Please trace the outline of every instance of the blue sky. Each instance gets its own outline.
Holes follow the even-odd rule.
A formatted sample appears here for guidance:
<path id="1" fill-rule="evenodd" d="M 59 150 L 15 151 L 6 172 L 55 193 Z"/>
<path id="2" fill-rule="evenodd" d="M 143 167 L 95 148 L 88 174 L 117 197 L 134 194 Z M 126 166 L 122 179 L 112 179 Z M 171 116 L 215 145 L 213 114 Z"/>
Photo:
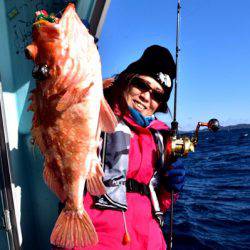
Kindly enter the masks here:
<path id="1" fill-rule="evenodd" d="M 219 119 L 222 126 L 240 123 L 250 123 L 250 17 L 250 1 L 246 0 L 237 1 L 229 0 L 181 0 L 181 16 L 180 53 L 177 119 L 181 130 L 194 129 L 198 121 L 207 121 L 211 118 L 215 117 Z M 153 44 L 158 44 L 169 48 L 175 58 L 176 17 L 177 0 L 157 0 L 155 4 L 148 0 L 135 1 L 131 0 L 112 0 L 103 28 L 99 43 L 100 52 L 103 66 L 103 76 L 107 77 L 120 72 L 130 63 L 140 57 L 145 48 Z M 173 99 L 170 99 L 169 105 L 173 108 Z M 167 120 L 172 120 L 168 115 Z"/>

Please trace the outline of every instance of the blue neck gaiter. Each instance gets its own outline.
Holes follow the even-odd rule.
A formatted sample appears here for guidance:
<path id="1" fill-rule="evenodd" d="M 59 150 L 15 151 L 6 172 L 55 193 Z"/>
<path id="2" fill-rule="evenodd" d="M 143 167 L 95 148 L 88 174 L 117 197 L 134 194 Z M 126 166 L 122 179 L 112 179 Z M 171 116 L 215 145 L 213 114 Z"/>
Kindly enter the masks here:
<path id="1" fill-rule="evenodd" d="M 143 127 L 146 127 L 155 119 L 153 115 L 151 116 L 146 117 L 144 116 L 138 111 L 137 110 L 130 107 L 128 107 L 131 115 L 135 122 L 139 125 Z"/>

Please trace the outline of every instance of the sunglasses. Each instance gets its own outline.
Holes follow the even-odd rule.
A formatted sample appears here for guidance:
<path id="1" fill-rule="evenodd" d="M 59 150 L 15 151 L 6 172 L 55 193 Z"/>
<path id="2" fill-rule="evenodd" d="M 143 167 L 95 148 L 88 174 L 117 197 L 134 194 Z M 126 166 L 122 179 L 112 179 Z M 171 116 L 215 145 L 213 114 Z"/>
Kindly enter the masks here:
<path id="1" fill-rule="evenodd" d="M 137 88 L 143 92 L 150 92 L 150 95 L 152 99 L 159 103 L 163 101 L 164 99 L 164 93 L 162 93 L 156 90 L 152 89 L 150 85 L 145 81 L 142 79 L 138 78 L 135 78 L 131 79 L 130 83 L 132 86 Z"/>

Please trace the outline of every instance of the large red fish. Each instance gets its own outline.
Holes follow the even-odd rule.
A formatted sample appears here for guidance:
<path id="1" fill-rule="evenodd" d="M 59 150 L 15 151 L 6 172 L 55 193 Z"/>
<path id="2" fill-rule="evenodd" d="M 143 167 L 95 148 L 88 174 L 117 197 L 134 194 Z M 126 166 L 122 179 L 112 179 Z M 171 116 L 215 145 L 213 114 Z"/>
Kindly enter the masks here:
<path id="1" fill-rule="evenodd" d="M 44 180 L 65 205 L 56 223 L 51 236 L 51 243 L 57 246 L 69 248 L 76 246 L 86 246 L 96 244 L 98 240 L 96 232 L 90 219 L 83 206 L 83 193 L 86 179 L 88 191 L 94 195 L 100 195 L 105 193 L 105 188 L 102 182 L 103 173 L 97 155 L 97 149 L 100 137 L 100 131 L 113 132 L 117 123 L 116 118 L 105 100 L 103 94 L 100 57 L 93 38 L 85 27 L 76 13 L 74 5 L 70 3 L 65 10 L 61 19 L 45 18 L 40 18 L 33 24 L 33 42 L 26 49 L 26 55 L 36 63 L 32 75 L 37 79 L 36 87 L 32 92 L 31 98 L 32 102 L 30 108 L 34 112 L 33 125 L 31 131 L 35 142 L 39 147 L 45 159 L 44 168 Z"/>

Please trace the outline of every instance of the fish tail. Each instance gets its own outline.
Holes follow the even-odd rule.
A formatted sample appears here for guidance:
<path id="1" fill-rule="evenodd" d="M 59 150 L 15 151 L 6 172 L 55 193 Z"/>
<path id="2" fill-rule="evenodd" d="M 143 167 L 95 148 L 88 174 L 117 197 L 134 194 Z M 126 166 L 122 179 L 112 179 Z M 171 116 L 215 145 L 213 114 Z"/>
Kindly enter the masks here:
<path id="1" fill-rule="evenodd" d="M 51 244 L 60 247 L 64 248 L 83 247 L 90 246 L 94 245 L 98 243 L 98 237 L 89 215 L 84 211 L 80 213 L 79 211 L 71 211 L 63 209 L 60 215 L 57 220 L 51 235 L 50 240 Z"/>
<path id="2" fill-rule="evenodd" d="M 102 168 L 98 160 L 93 160 L 92 163 L 89 175 L 88 174 L 87 184 L 87 188 L 90 194 L 95 196 L 99 196 L 105 194 L 106 192 L 105 186 L 103 183 L 102 178 L 104 175 Z"/>

